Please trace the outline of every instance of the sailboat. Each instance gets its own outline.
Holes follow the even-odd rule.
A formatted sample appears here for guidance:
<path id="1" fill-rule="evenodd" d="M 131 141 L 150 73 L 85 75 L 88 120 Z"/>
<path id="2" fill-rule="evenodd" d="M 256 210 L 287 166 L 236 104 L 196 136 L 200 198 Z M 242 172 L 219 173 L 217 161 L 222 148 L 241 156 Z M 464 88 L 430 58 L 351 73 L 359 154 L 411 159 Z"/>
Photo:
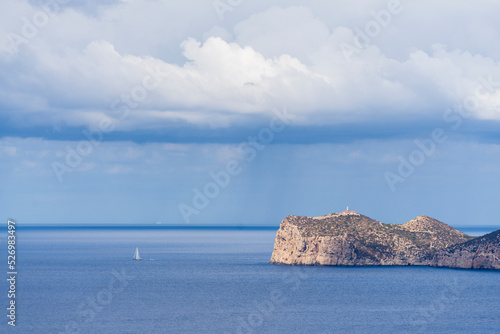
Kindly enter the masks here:
<path id="1" fill-rule="evenodd" d="M 139 255 L 138 247 L 137 246 L 134 254 L 133 259 L 134 260 L 141 260 L 140 256 Z"/>

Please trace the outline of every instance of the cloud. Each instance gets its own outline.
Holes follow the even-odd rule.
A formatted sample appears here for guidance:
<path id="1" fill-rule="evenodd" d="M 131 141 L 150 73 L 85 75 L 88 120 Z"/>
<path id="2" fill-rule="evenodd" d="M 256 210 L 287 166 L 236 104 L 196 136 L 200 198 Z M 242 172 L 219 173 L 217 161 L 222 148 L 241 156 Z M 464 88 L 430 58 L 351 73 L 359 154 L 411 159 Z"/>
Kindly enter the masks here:
<path id="1" fill-rule="evenodd" d="M 308 65 L 313 63 L 311 56 L 329 39 L 330 31 L 325 23 L 316 16 L 310 9 L 303 7 L 296 7 L 292 6 L 287 8 L 273 7 L 263 12 L 252 15 L 247 19 L 237 24 L 234 28 L 235 42 L 241 45 L 249 45 L 256 49 L 266 57 L 278 57 L 284 54 L 291 55 Z"/>
<path id="2" fill-rule="evenodd" d="M 17 154 L 17 150 L 16 147 L 12 146 L 4 146 L 3 148 L 2 146 L 2 151 L 6 153 L 7 155 L 11 156 L 15 156 Z"/>
<path id="3" fill-rule="evenodd" d="M 28 43 L 20 45 L 17 51 L 9 50 L 8 40 L 0 41 L 0 117 L 13 126 L 88 127 L 97 128 L 103 119 L 112 121 L 114 129 L 120 131 L 204 127 L 219 129 L 260 121 L 271 115 L 273 109 L 286 107 L 296 115 L 294 126 L 308 126 L 362 123 L 379 120 L 406 121 L 413 118 L 440 119 L 447 109 L 459 106 L 476 92 L 478 85 L 491 74 L 493 83 L 500 81 L 500 67 L 490 48 L 457 48 L 455 39 L 446 39 L 438 26 L 435 40 L 428 36 L 425 45 L 419 38 L 415 39 L 423 47 L 410 49 L 397 46 L 402 37 L 412 40 L 416 32 L 403 30 L 425 14 L 419 4 L 407 9 L 370 43 L 360 48 L 355 42 L 357 29 L 373 18 L 368 10 L 365 16 L 355 13 L 349 5 L 337 9 L 349 15 L 351 22 L 337 13 L 332 16 L 342 24 L 328 19 L 317 5 L 307 8 L 303 6 L 269 6 L 260 12 L 252 13 L 232 26 L 219 22 L 204 18 L 192 28 L 182 25 L 173 30 L 173 24 L 180 22 L 179 16 L 196 13 L 185 5 L 170 5 L 160 2 L 110 2 L 103 6 L 82 7 L 78 4 L 62 7 Z M 498 106 L 500 87 L 494 86 L 482 93 L 480 100 L 471 112 L 472 118 L 483 120 L 499 120 Z M 11 17 L 26 17 L 29 21 L 42 8 L 19 1 L 2 28 L 3 32 L 21 31 L 20 21 Z M 492 26 L 489 21 L 469 34 L 476 33 L 484 43 L 483 35 L 492 36 Z M 348 57 L 342 46 L 349 44 L 359 49 Z M 455 17 L 464 17 L 465 6 L 452 10 Z M 477 21 L 477 10 L 469 15 L 470 24 Z M 151 15 L 136 15 L 140 8 Z M 395 36 L 391 45 L 385 39 L 389 36 Z M 381 1 L 379 11 L 388 5 Z M 167 24 L 165 15 L 173 20 Z M 437 17 L 429 15 L 431 21 Z"/>

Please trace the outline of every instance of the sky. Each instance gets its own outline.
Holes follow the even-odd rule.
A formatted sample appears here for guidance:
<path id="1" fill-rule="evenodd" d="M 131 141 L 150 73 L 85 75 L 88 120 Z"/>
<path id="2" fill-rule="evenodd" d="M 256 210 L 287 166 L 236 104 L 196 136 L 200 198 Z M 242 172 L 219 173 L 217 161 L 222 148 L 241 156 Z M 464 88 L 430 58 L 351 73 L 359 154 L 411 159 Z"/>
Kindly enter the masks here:
<path id="1" fill-rule="evenodd" d="M 318 216 L 350 208 L 384 223 L 403 223 L 424 214 L 454 226 L 500 226 L 500 175 L 500 39 L 499 2 L 491 0 L 467 1 L 355 0 L 351 1 L 245 0 L 188 0 L 180 2 L 155 0 L 93 1 L 65 0 L 4 0 L 0 5 L 0 208 L 3 218 L 29 224 L 105 224 L 238 225 L 277 225 L 288 215 Z"/>

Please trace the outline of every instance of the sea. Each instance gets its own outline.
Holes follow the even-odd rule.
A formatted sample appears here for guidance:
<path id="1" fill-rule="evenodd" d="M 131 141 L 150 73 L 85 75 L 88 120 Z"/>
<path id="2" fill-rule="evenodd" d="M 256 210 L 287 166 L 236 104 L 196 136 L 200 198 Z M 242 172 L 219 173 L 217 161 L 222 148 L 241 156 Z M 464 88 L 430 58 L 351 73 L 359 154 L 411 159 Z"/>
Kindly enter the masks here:
<path id="1" fill-rule="evenodd" d="M 8 325 L 10 277 L 7 265 L 7 232 L 3 230 L 0 242 L 4 276 L 0 286 L 3 313 L 0 328 L 0 333 L 86 333 L 124 334 L 165 333 L 313 333 L 322 334 L 345 333 L 500 333 L 500 272 L 420 267 L 354 267 L 269 265 L 277 227 L 172 227 L 62 226 L 40 227 L 31 226 L 16 229 L 15 326 Z M 131 260 L 137 246 L 142 261 Z"/>

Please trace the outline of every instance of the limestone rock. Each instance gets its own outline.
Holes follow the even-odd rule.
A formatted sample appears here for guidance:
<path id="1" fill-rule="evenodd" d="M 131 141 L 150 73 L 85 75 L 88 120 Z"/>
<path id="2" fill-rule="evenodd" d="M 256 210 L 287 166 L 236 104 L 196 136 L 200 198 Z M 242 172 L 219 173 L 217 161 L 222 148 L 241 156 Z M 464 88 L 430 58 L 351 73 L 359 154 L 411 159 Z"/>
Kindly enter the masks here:
<path id="1" fill-rule="evenodd" d="M 310 265 L 332 265 L 355 266 L 378 265 L 425 265 L 448 266 L 449 261 L 457 261 L 457 268 L 469 264 L 469 252 L 474 252 L 474 247 L 464 249 L 462 253 L 456 253 L 463 248 L 451 248 L 456 245 L 469 242 L 475 245 L 473 241 L 477 240 L 435 219 L 425 216 L 420 216 L 404 224 L 383 224 L 368 217 L 351 211 L 346 211 L 319 217 L 289 216 L 283 220 L 276 235 L 274 249 L 270 262 L 277 264 Z M 476 254 L 471 261 L 479 268 L 495 267 L 498 262 L 497 252 L 491 253 L 491 246 L 484 246 L 481 255 Z M 442 250 L 439 260 L 435 258 L 437 252 Z M 448 249 L 455 252 L 448 254 Z"/>
<path id="2" fill-rule="evenodd" d="M 442 267 L 472 269 L 500 269 L 500 230 L 499 230 L 474 239 L 467 242 L 455 245 L 438 251 L 431 262 L 431 266 Z"/>

